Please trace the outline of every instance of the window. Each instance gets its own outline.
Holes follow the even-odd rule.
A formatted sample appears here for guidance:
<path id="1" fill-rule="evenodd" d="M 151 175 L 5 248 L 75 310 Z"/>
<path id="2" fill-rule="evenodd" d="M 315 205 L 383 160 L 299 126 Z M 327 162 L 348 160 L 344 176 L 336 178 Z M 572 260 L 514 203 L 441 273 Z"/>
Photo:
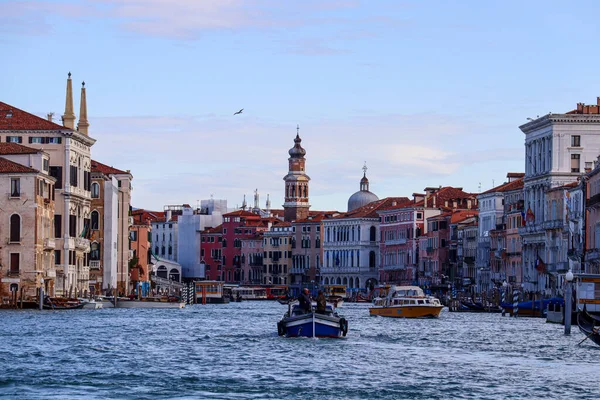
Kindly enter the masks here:
<path id="1" fill-rule="evenodd" d="M 73 215 L 69 215 L 69 236 L 72 237 L 76 237 L 77 235 L 77 231 L 76 233 L 77 227 L 77 216 Z"/>
<path id="2" fill-rule="evenodd" d="M 13 214 L 10 218 L 10 242 L 20 242 L 21 226 L 21 217 L 17 214 Z"/>
<path id="3" fill-rule="evenodd" d="M 54 253 L 55 263 L 56 265 L 60 265 L 61 263 L 61 250 L 55 250 Z"/>
<path id="4" fill-rule="evenodd" d="M 56 179 L 56 181 L 55 188 L 60 189 L 62 189 L 63 185 L 62 184 L 62 167 L 58 166 L 50 166 L 49 169 L 49 175 Z"/>
<path id="5" fill-rule="evenodd" d="M 137 231 L 130 231 L 130 240 L 133 241 L 137 241 Z"/>
<path id="6" fill-rule="evenodd" d="M 62 142 L 62 138 L 58 137 L 47 137 L 46 140 L 48 144 L 61 144 Z"/>
<path id="7" fill-rule="evenodd" d="M 94 230 L 99 230 L 99 212 L 97 211 L 92 211 L 91 216 L 91 229 Z"/>
<path id="8" fill-rule="evenodd" d="M 593 163 L 591 162 L 585 162 L 585 172 L 589 172 L 591 171 L 593 167 Z"/>
<path id="9" fill-rule="evenodd" d="M 20 254 L 18 253 L 10 253 L 10 269 L 9 274 L 15 274 L 15 275 L 19 274 L 20 270 Z"/>
<path id="10" fill-rule="evenodd" d="M 78 170 L 77 166 L 70 165 L 70 184 L 75 187 L 79 186 L 78 185 Z"/>
<path id="11" fill-rule="evenodd" d="M 84 190 L 89 191 L 91 190 L 91 173 L 87 171 L 84 171 L 84 183 L 83 181 L 84 186 Z"/>
<path id="12" fill-rule="evenodd" d="M 43 170 L 47 172 L 49 171 L 49 160 L 45 158 L 43 160 Z"/>
<path id="13" fill-rule="evenodd" d="M 20 178 L 11 178 L 11 197 L 20 197 Z"/>
<path id="14" fill-rule="evenodd" d="M 54 234 L 55 238 L 61 238 L 62 236 L 62 220 L 61 215 L 54 214 Z"/>
<path id="15" fill-rule="evenodd" d="M 580 136 L 578 135 L 575 135 L 571 136 L 571 147 L 580 147 Z"/>
<path id="16" fill-rule="evenodd" d="M 7 136 L 6 138 L 6 142 L 9 143 L 22 143 L 22 137 L 20 136 Z"/>
<path id="17" fill-rule="evenodd" d="M 99 184 L 95 182 L 91 184 L 91 197 L 94 198 L 99 198 Z"/>
<path id="18" fill-rule="evenodd" d="M 579 173 L 580 171 L 580 154 L 571 154 L 571 172 L 575 173 Z"/>
<path id="19" fill-rule="evenodd" d="M 29 137 L 29 143 L 36 144 L 43 144 L 44 140 L 43 139 L 45 138 L 41 137 Z"/>

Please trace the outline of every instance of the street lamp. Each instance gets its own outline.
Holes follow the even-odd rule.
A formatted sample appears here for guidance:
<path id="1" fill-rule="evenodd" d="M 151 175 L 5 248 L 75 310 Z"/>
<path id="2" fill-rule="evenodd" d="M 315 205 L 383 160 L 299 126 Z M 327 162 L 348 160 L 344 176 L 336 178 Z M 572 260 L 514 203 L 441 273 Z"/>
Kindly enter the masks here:
<path id="1" fill-rule="evenodd" d="M 565 287 L 565 304 L 564 317 L 565 335 L 570 335 L 571 327 L 572 305 L 572 289 L 571 285 L 574 278 L 574 274 L 572 272 L 570 268 L 565 275 L 566 284 Z"/>

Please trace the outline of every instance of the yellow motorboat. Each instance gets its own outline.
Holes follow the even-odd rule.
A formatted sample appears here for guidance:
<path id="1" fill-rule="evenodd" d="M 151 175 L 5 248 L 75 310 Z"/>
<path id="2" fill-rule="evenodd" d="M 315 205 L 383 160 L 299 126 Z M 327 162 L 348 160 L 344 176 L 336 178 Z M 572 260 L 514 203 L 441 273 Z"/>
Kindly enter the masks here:
<path id="1" fill-rule="evenodd" d="M 385 297 L 376 297 L 373 301 L 373 305 L 369 309 L 370 315 L 376 315 L 385 317 L 404 318 L 438 318 L 443 307 L 438 298 L 424 294 L 423 290 L 417 286 L 391 286 Z"/>

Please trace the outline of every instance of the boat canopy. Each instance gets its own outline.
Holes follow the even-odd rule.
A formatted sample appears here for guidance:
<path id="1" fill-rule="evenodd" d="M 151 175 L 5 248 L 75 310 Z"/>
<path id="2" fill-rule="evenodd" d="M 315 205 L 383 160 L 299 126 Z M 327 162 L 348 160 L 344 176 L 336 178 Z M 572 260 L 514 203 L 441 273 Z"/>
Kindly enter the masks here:
<path id="1" fill-rule="evenodd" d="M 424 297 L 424 292 L 420 287 L 416 286 L 392 286 L 388 292 L 388 298 L 395 297 Z"/>

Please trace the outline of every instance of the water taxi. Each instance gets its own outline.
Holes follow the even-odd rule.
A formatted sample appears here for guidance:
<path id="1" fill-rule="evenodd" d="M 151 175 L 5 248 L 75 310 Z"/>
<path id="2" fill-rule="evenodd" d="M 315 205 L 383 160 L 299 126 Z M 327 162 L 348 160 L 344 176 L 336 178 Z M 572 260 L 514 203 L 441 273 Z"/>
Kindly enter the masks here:
<path id="1" fill-rule="evenodd" d="M 422 289 L 417 286 L 392 286 L 385 297 L 376 297 L 373 301 L 373 306 L 369 308 L 370 315 L 399 318 L 438 318 L 443 307 L 439 300 L 432 296 L 425 295 Z"/>
<path id="2" fill-rule="evenodd" d="M 335 305 L 335 307 L 340 307 L 343 303 L 347 296 L 347 289 L 345 285 L 325 285 L 324 288 L 324 293 L 327 299 L 327 301 Z"/>

